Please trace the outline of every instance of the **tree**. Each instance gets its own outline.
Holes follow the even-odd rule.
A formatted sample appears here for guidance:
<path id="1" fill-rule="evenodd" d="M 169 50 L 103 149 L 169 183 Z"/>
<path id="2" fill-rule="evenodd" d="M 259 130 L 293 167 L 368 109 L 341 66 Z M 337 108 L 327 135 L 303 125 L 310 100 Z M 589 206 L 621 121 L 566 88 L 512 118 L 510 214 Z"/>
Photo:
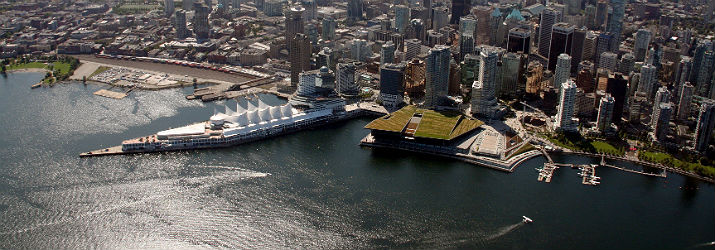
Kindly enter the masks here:
<path id="1" fill-rule="evenodd" d="M 2 73 L 6 73 L 6 65 L 3 63 L 1 67 L 1 71 Z"/>
<path id="2" fill-rule="evenodd" d="M 82 82 L 85 83 L 86 83 L 86 76 L 83 76 L 82 78 Z"/>

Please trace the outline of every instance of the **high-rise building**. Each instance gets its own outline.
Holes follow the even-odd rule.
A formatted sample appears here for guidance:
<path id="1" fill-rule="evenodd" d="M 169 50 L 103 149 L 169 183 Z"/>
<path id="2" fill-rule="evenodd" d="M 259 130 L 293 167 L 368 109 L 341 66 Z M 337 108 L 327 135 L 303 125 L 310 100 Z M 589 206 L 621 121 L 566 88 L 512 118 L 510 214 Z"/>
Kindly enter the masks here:
<path id="1" fill-rule="evenodd" d="M 631 53 L 627 53 L 622 56 L 622 57 L 618 65 L 618 72 L 622 73 L 622 74 L 626 75 L 631 74 L 629 73 L 633 71 L 635 64 L 635 58 L 633 54 Z"/>
<path id="2" fill-rule="evenodd" d="M 267 0 L 254 0 L 254 6 L 255 6 L 257 10 L 263 11 L 264 10 L 265 2 Z"/>
<path id="3" fill-rule="evenodd" d="M 383 65 L 394 62 L 394 55 L 396 50 L 395 45 L 393 42 L 389 41 L 387 42 L 381 46 L 380 57 L 380 65 Z"/>
<path id="4" fill-rule="evenodd" d="M 613 111 L 615 103 L 615 99 L 609 94 L 607 94 L 601 98 L 599 102 L 598 114 L 597 121 L 597 128 L 599 132 L 604 133 L 610 128 L 613 115 Z"/>
<path id="5" fill-rule="evenodd" d="M 553 86 L 554 89 L 560 89 L 560 86 L 570 78 L 571 61 L 571 57 L 567 54 L 559 54 L 558 59 L 554 73 L 554 77 Z"/>
<path id="6" fill-rule="evenodd" d="M 231 4 L 231 8 L 236 10 L 240 10 L 241 8 L 241 0 L 232 0 Z"/>
<path id="7" fill-rule="evenodd" d="M 193 1 L 189 1 L 186 0 L 182 1 L 182 9 L 187 12 L 192 10 L 193 6 Z"/>
<path id="8" fill-rule="evenodd" d="M 653 104 L 652 109 L 653 113 L 651 114 L 651 118 L 655 118 L 657 114 L 659 105 L 662 103 L 666 103 L 670 101 L 670 92 L 667 88 L 663 86 L 657 89 L 655 97 L 653 100 Z M 652 119 L 651 122 L 651 126 L 655 126 L 654 121 L 655 123 L 657 119 Z"/>
<path id="9" fill-rule="evenodd" d="M 517 97 L 522 95 L 525 91 L 525 86 L 526 80 L 525 75 L 527 63 L 527 55 L 522 53 L 515 53 L 507 52 L 502 57 L 502 63 L 500 71 L 502 82 L 500 86 L 500 90 L 498 96 L 502 96 Z"/>
<path id="10" fill-rule="evenodd" d="M 560 54 L 566 54 L 570 55 L 572 48 L 572 41 L 574 29 L 572 25 L 565 23 L 557 23 L 552 26 L 552 30 L 551 39 L 548 57 L 548 69 L 554 71 Z"/>
<path id="11" fill-rule="evenodd" d="M 539 27 L 539 38 L 538 53 L 543 56 L 548 57 L 549 53 L 552 31 L 552 26 L 560 20 L 561 13 L 554 9 L 549 7 L 542 11 L 541 16 Z"/>
<path id="12" fill-rule="evenodd" d="M 451 54 L 449 46 L 438 45 L 431 49 L 430 50 L 427 59 L 425 74 L 425 90 L 424 107 L 433 107 L 441 105 L 446 98 L 448 93 Z"/>
<path id="13" fill-rule="evenodd" d="M 384 106 L 389 109 L 393 110 L 398 107 L 403 100 L 403 90 L 405 71 L 405 64 L 398 64 L 388 63 L 380 66 L 380 98 Z"/>
<path id="14" fill-rule="evenodd" d="M 598 30 L 602 30 L 608 15 L 608 5 L 606 0 L 598 0 L 596 6 L 596 21 L 595 23 L 597 27 L 596 29 Z"/>
<path id="15" fill-rule="evenodd" d="M 677 119 L 683 121 L 687 120 L 690 115 L 690 108 L 692 101 L 694 92 L 694 88 L 689 82 L 685 82 L 680 90 L 680 95 L 678 101 Z"/>
<path id="16" fill-rule="evenodd" d="M 356 39 L 354 40 L 353 40 L 350 48 L 351 56 L 352 59 L 361 62 L 365 62 L 370 55 L 372 55 L 372 51 L 371 50 L 368 46 L 368 42 L 366 40 L 362 39 Z"/>
<path id="17" fill-rule="evenodd" d="M 577 124 L 573 120 L 575 105 L 575 99 L 577 86 L 572 80 L 568 80 L 560 86 L 559 103 L 557 109 L 557 113 L 555 119 L 554 125 L 554 129 L 569 132 L 577 132 Z"/>
<path id="18" fill-rule="evenodd" d="M 681 96 L 679 92 L 685 83 L 690 81 L 690 75 L 692 71 L 693 63 L 692 58 L 687 56 L 682 56 L 677 66 L 675 73 L 674 82 L 676 87 L 675 90 L 677 96 Z"/>
<path id="19" fill-rule="evenodd" d="M 438 30 L 448 25 L 449 23 L 449 11 L 447 7 L 435 7 L 437 8 L 433 8 L 432 26 L 432 30 Z"/>
<path id="20" fill-rule="evenodd" d="M 456 24 L 459 22 L 459 18 L 466 15 L 470 13 L 471 7 L 471 1 L 469 0 L 451 0 L 452 2 L 452 15 L 450 20 L 450 24 Z"/>
<path id="21" fill-rule="evenodd" d="M 639 83 L 638 84 L 638 91 L 646 93 L 648 100 L 652 100 L 654 92 L 652 91 L 657 87 L 655 87 L 658 82 L 657 75 L 657 70 L 655 66 L 648 64 L 641 66 Z"/>
<path id="22" fill-rule="evenodd" d="M 702 91 L 701 87 L 698 82 L 698 78 L 700 77 L 701 68 L 708 66 L 703 65 L 703 61 L 706 60 L 706 52 L 713 50 L 713 45 L 712 41 L 708 40 L 698 40 L 695 49 L 693 59 L 693 63 L 692 72 L 690 75 L 689 81 L 694 84 L 696 88 L 696 92 L 698 95 L 702 95 Z"/>
<path id="23" fill-rule="evenodd" d="M 649 45 L 652 37 L 652 33 L 649 30 L 642 28 L 636 32 L 635 37 L 634 50 L 635 56 L 635 60 L 641 62 L 645 60 L 646 53 L 648 50 Z"/>
<path id="24" fill-rule="evenodd" d="M 668 132 L 669 128 L 669 124 L 673 111 L 672 103 L 665 102 L 663 103 L 659 103 L 655 109 L 654 114 L 652 118 L 653 122 L 651 123 L 651 127 L 653 131 L 653 140 L 660 142 L 665 142 Z"/>
<path id="25" fill-rule="evenodd" d="M 507 48 L 507 52 L 518 53 L 516 52 L 521 52 L 525 54 L 529 54 L 530 50 L 530 44 L 531 32 L 526 29 L 518 27 L 510 29 L 508 36 Z"/>
<path id="26" fill-rule="evenodd" d="M 572 73 L 577 73 L 578 71 L 577 69 L 579 64 L 583 59 L 583 50 L 586 39 L 586 35 L 589 31 L 584 27 L 580 28 L 577 28 L 574 30 L 572 44 L 572 50 L 571 54 L 570 54 L 572 58 L 571 69 L 570 69 Z"/>
<path id="27" fill-rule="evenodd" d="M 195 10 L 193 22 L 192 21 L 194 33 L 197 40 L 202 41 L 208 39 L 210 34 L 210 28 L 208 18 L 209 12 L 209 8 L 204 4 L 200 2 L 194 2 L 193 9 Z"/>
<path id="28" fill-rule="evenodd" d="M 335 64 L 335 61 L 333 51 L 328 47 L 324 47 L 323 49 L 318 52 L 316 59 L 316 66 L 319 68 L 323 66 L 325 66 L 329 68 L 329 69 L 333 69 Z"/>
<path id="29" fill-rule="evenodd" d="M 582 54 L 582 59 L 580 60 L 584 61 L 589 60 L 587 61 L 595 62 L 595 53 L 597 49 L 598 35 L 592 31 L 588 31 L 586 34 L 583 45 Z"/>
<path id="30" fill-rule="evenodd" d="M 715 52 L 711 50 L 704 52 L 697 72 L 696 85 L 698 95 L 703 96 L 709 96 L 710 84 L 712 80 L 713 72 L 713 64 L 715 60 Z"/>
<path id="31" fill-rule="evenodd" d="M 695 150 L 701 152 L 705 152 L 708 148 L 710 139 L 712 135 L 715 124 L 715 102 L 712 100 L 706 100 L 701 103 L 695 133 L 695 139 L 694 146 Z"/>
<path id="32" fill-rule="evenodd" d="M 618 51 L 619 46 L 621 39 L 621 34 L 623 25 L 623 21 L 625 13 L 625 5 L 624 0 L 611 0 L 610 5 L 613 9 L 612 15 L 610 15 L 608 19 L 607 32 L 611 33 L 613 36 L 609 46 L 611 51 L 616 52 Z"/>
<path id="33" fill-rule="evenodd" d="M 290 45 L 289 52 L 289 56 L 291 67 L 290 66 L 291 82 L 291 86 L 294 88 L 298 86 L 299 80 L 299 74 L 302 72 L 310 69 L 310 65 L 311 47 L 309 38 L 305 34 L 299 33 L 291 40 L 293 41 Z"/>
<path id="34" fill-rule="evenodd" d="M 476 28 L 477 35 L 475 36 L 476 44 L 480 45 L 483 44 L 488 44 L 489 42 L 491 32 L 490 27 L 489 18 L 492 11 L 490 6 L 477 6 L 472 9 L 473 16 L 474 15 L 477 21 Z"/>
<path id="35" fill-rule="evenodd" d="M 595 51 L 594 57 L 595 55 L 594 62 L 599 62 L 600 60 L 600 56 L 605 52 L 610 52 L 610 44 L 612 39 L 612 35 L 609 33 L 605 32 L 598 35 Z"/>
<path id="36" fill-rule="evenodd" d="M 303 13 L 305 10 L 302 6 L 296 5 L 287 10 L 286 15 L 285 23 L 286 29 L 285 38 L 286 44 L 289 49 L 289 53 L 292 48 L 292 44 L 297 33 L 306 34 L 304 29 L 305 25 L 303 17 Z"/>
<path id="37" fill-rule="evenodd" d="M 406 40 L 405 41 L 405 56 L 407 60 L 409 60 L 417 56 L 421 53 L 421 49 L 422 45 L 420 40 L 416 39 L 408 39 Z"/>
<path id="38" fill-rule="evenodd" d="M 617 54 L 607 51 L 603 52 L 600 56 L 598 68 L 606 69 L 612 72 L 616 72 L 618 60 L 617 58 Z"/>
<path id="39" fill-rule="evenodd" d="M 593 93 L 595 90 L 595 82 L 593 70 L 585 68 L 581 70 L 580 70 L 578 74 L 577 73 L 576 82 L 578 88 L 583 89 L 585 93 Z"/>
<path id="40" fill-rule="evenodd" d="M 298 84 L 297 89 L 295 93 L 297 96 L 310 97 L 318 95 L 323 95 L 326 93 L 333 93 L 335 86 L 335 77 L 332 71 L 325 67 L 319 68 L 321 69 L 302 72 L 299 74 L 300 80 Z"/>
<path id="41" fill-rule="evenodd" d="M 363 17 L 363 1 L 361 0 L 348 0 L 347 11 L 347 15 L 348 19 L 357 20 L 361 20 Z"/>
<path id="42" fill-rule="evenodd" d="M 321 37 L 322 35 L 323 40 L 331 40 L 331 41 L 335 39 L 335 32 L 337 25 L 337 23 L 335 19 L 331 17 L 325 17 L 322 22 L 322 32 Z"/>
<path id="43" fill-rule="evenodd" d="M 465 34 L 460 37 L 460 51 L 459 58 L 460 56 L 460 61 L 468 54 L 470 54 L 474 52 L 474 38 L 472 34 Z"/>
<path id="44" fill-rule="evenodd" d="M 425 63 L 417 58 L 413 58 L 408 63 L 405 70 L 405 86 L 404 88 L 410 98 L 420 98 L 424 96 L 425 92 Z"/>
<path id="45" fill-rule="evenodd" d="M 168 17 L 172 15 L 174 13 L 175 9 L 175 5 L 174 0 L 164 0 L 164 14 Z"/>
<path id="46" fill-rule="evenodd" d="M 468 34 L 471 34 L 472 36 L 476 36 L 476 29 L 477 21 L 471 16 L 462 16 L 464 17 L 460 17 L 459 26 L 459 34 L 460 36 Z"/>
<path id="47" fill-rule="evenodd" d="M 426 34 L 425 23 L 423 20 L 419 19 L 411 19 L 409 27 L 407 33 L 409 39 L 417 39 L 420 41 L 425 41 L 426 37 Z"/>
<path id="48" fill-rule="evenodd" d="M 338 93 L 342 96 L 353 96 L 357 95 L 359 91 L 359 87 L 357 83 L 355 78 L 357 67 L 355 63 L 338 63 L 336 66 L 336 89 Z"/>
<path id="49" fill-rule="evenodd" d="M 398 33 L 405 33 L 410 21 L 410 10 L 407 6 L 403 5 L 398 5 L 394 7 L 395 15 L 395 20 L 394 18 L 395 26 L 395 27 Z"/>
<path id="50" fill-rule="evenodd" d="M 581 5 L 582 1 L 580 0 L 566 0 L 564 1 L 563 1 L 566 6 L 567 14 L 570 15 L 576 15 L 580 14 L 581 9 Z"/>
<path id="51" fill-rule="evenodd" d="M 475 115 L 487 118 L 494 118 L 497 110 L 497 100 L 495 95 L 495 91 L 497 78 L 497 66 L 499 54 L 497 48 L 489 46 L 481 47 L 479 58 L 480 63 L 478 79 L 472 84 L 471 113 Z"/>
<path id="52" fill-rule="evenodd" d="M 177 10 L 175 16 L 175 30 L 176 38 L 179 39 L 183 39 L 189 36 L 189 32 L 187 28 L 186 21 L 186 11 L 184 10 Z"/>
<path id="53" fill-rule="evenodd" d="M 586 20 L 585 24 L 588 29 L 593 30 L 597 30 L 596 19 L 596 6 L 589 4 L 587 4 L 585 8 L 585 16 Z"/>
<path id="54" fill-rule="evenodd" d="M 617 124 L 620 123 L 623 113 L 624 105 L 626 100 L 626 96 L 628 92 L 628 78 L 619 73 L 613 73 L 609 75 L 607 81 L 606 92 L 612 95 L 615 101 L 614 106 L 613 118 L 613 122 Z"/>
<path id="55" fill-rule="evenodd" d="M 283 15 L 283 11 L 284 5 L 286 2 L 281 0 L 265 0 L 263 4 L 263 12 L 268 16 L 273 17 L 277 16 L 281 16 Z M 256 0 L 259 1 L 264 1 L 262 0 Z"/>

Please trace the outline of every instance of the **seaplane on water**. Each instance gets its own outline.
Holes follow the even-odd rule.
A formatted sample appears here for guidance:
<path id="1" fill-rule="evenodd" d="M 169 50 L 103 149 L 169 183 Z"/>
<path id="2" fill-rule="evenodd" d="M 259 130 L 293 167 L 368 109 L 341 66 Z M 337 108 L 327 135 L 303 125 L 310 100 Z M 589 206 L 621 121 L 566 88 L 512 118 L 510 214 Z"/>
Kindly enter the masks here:
<path id="1" fill-rule="evenodd" d="M 522 216 L 523 218 L 523 222 L 526 223 L 531 223 L 534 221 L 528 217 L 524 216 Z"/>

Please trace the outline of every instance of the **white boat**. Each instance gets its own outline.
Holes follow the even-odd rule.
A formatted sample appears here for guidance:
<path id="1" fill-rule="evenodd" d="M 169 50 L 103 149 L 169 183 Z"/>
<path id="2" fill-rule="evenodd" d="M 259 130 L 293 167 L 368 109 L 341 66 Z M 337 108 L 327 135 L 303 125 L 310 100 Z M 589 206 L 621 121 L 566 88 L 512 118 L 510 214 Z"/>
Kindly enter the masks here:
<path id="1" fill-rule="evenodd" d="M 528 217 L 524 216 L 522 216 L 523 218 L 523 222 L 526 223 L 531 223 L 534 221 Z"/>

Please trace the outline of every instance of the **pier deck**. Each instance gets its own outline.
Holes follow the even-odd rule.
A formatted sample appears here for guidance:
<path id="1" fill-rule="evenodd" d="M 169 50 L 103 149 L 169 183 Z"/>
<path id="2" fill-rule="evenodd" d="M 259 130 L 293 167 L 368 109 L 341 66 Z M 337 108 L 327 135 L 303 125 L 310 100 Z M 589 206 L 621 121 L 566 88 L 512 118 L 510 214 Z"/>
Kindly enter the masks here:
<path id="1" fill-rule="evenodd" d="M 108 155 L 115 155 L 128 154 L 122 150 L 122 146 L 115 146 L 110 148 L 100 149 L 83 153 L 80 154 L 80 157 L 105 156 Z"/>
<path id="2" fill-rule="evenodd" d="M 545 163 L 543 168 L 539 170 L 539 174 L 536 181 L 550 183 L 552 179 L 555 170 L 559 168 L 556 164 L 550 163 L 546 162 L 548 163 Z"/>
<path id="3" fill-rule="evenodd" d="M 116 99 L 121 99 L 127 96 L 127 94 L 119 92 L 112 91 L 104 89 L 102 89 L 95 92 L 94 91 L 94 95 Z"/>

